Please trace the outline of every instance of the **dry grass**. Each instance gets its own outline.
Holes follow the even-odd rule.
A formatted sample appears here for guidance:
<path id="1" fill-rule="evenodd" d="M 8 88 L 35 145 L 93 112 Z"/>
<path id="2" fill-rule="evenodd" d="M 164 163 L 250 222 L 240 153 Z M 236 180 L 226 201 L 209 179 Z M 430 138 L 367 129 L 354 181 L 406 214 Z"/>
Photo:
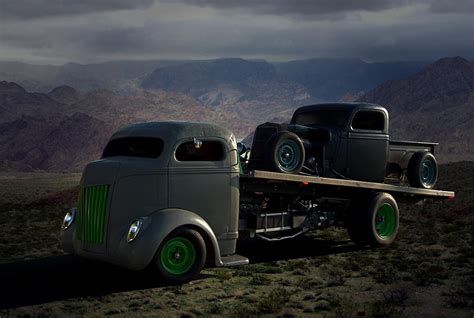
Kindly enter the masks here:
<path id="1" fill-rule="evenodd" d="M 344 229 L 331 229 L 311 233 L 301 240 L 276 246 L 256 242 L 241 248 L 241 252 L 247 252 L 253 264 L 245 267 L 212 269 L 205 269 L 199 279 L 181 286 L 161 286 L 159 282 L 154 283 L 152 273 L 138 273 L 117 269 L 110 265 L 85 262 L 83 266 L 72 264 L 74 270 L 87 274 L 90 269 L 99 270 L 92 283 L 79 278 L 74 282 L 82 287 L 78 290 L 65 284 L 60 288 L 44 286 L 44 293 L 60 292 L 54 297 L 37 293 L 47 301 L 34 302 L 34 291 L 24 306 L 9 309 L 8 314 L 15 316 L 62 316 L 66 315 L 91 316 L 137 316 L 172 317 L 217 316 L 240 317 L 263 316 L 298 317 L 302 316 L 353 317 L 359 315 L 385 317 L 420 316 L 472 317 L 474 310 L 474 243 L 474 163 L 459 163 L 442 166 L 440 188 L 457 191 L 457 199 L 449 202 L 427 204 L 423 206 L 401 205 L 402 217 L 399 238 L 393 246 L 383 249 L 358 249 L 348 242 Z M 62 254 L 58 244 L 57 233 L 65 207 L 74 203 L 75 186 L 78 181 L 78 175 L 18 174 L 9 173 L 1 179 L 0 246 L 1 266 L 33 266 L 25 260 L 48 258 L 54 266 L 55 258 L 51 256 Z M 33 272 L 49 275 L 55 271 L 34 267 Z M 26 286 L 32 286 L 39 277 L 29 277 L 31 281 L 21 282 Z M 0 316 L 7 316 L 7 310 L 0 310 Z M 0 306 L 7 307 L 2 296 Z M 5 290 L 16 286 L 1 286 Z"/>

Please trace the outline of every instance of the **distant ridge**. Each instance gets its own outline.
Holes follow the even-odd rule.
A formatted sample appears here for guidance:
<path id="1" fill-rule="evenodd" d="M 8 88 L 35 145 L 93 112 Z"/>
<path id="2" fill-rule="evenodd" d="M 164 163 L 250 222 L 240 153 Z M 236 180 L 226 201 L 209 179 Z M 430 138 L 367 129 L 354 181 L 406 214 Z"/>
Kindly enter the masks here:
<path id="1" fill-rule="evenodd" d="M 445 161 L 474 160 L 474 63 L 461 57 L 453 57 L 440 59 L 409 78 L 403 80 L 389 81 L 379 86 L 360 97 L 359 101 L 378 103 L 388 108 L 391 114 L 391 126 L 390 131 L 395 138 L 403 139 L 440 141 L 439 158 Z"/>

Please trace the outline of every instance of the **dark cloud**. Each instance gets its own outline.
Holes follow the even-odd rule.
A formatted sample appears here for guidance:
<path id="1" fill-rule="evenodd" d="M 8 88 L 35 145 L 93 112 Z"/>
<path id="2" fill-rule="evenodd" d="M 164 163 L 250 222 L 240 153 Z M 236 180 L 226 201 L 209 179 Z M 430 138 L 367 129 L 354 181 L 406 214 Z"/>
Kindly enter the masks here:
<path id="1" fill-rule="evenodd" d="M 272 0 L 228 2 L 213 0 L 162 0 L 149 8 L 151 1 L 89 1 L 76 2 L 80 8 L 70 8 L 62 13 L 60 9 L 47 6 L 35 14 L 24 11 L 24 2 L 12 0 L 9 16 L 38 17 L 51 17 L 47 19 L 1 19 L 0 24 L 0 59 L 38 60 L 42 62 L 93 62 L 122 59 L 157 59 L 161 58 L 178 59 L 226 57 L 263 58 L 271 60 L 278 60 L 320 57 L 357 57 L 370 60 L 423 60 L 456 55 L 473 57 L 474 43 L 471 39 L 474 26 L 472 15 L 466 14 L 469 2 L 461 9 L 461 4 L 465 1 L 452 2 L 450 14 L 438 14 L 449 0 L 418 0 L 413 4 L 408 4 L 404 1 L 367 0 L 359 1 L 294 1 Z M 146 10 L 125 11 L 128 6 L 135 10 L 137 5 L 145 6 Z M 62 18 L 63 14 L 74 14 L 82 16 Z M 50 0 L 46 3 L 65 3 L 69 1 Z M 101 10 L 103 15 L 86 15 Z M 329 16 L 339 15 L 337 20 L 325 18 Z M 304 15 L 301 19 L 295 18 Z"/>
<path id="2" fill-rule="evenodd" d="M 455 0 L 457 1 L 449 0 L 435 0 L 431 3 L 430 8 L 434 13 L 453 13 L 470 14 L 474 13 L 474 0 Z"/>
<path id="3" fill-rule="evenodd" d="M 257 13 L 287 15 L 305 15 L 310 16 L 315 15 L 335 15 L 356 11 L 379 11 L 387 9 L 399 7 L 414 2 L 407 0 L 365 0 L 349 1 L 327 0 L 241 0 L 237 1 L 213 0 L 178 0 L 184 3 L 199 6 L 205 6 L 223 9 L 243 9 Z"/>
<path id="4" fill-rule="evenodd" d="M 0 17 L 3 19 L 26 19 L 47 17 L 69 15 L 75 15 L 100 12 L 121 10 L 148 7 L 154 3 L 154 0 L 0 0 Z"/>

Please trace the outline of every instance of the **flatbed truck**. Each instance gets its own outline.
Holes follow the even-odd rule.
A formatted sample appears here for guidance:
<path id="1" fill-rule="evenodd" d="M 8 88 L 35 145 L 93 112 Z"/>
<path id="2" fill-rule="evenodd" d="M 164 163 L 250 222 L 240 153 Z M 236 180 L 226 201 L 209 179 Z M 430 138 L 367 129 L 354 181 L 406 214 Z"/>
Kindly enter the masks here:
<path id="1" fill-rule="evenodd" d="M 249 264 L 248 257 L 236 254 L 237 239 L 262 239 L 268 241 L 290 240 L 308 231 L 332 226 L 345 227 L 354 243 L 359 245 L 388 246 L 396 239 L 399 226 L 399 210 L 397 202 L 408 200 L 417 201 L 427 199 L 441 200 L 454 198 L 454 192 L 372 182 L 257 170 L 242 172 L 235 135 L 218 125 L 190 122 L 167 121 L 135 124 L 119 130 L 112 136 L 103 153 L 102 158 L 87 164 L 80 182 L 80 192 L 76 207 L 67 212 L 62 223 L 61 239 L 64 251 L 116 264 L 136 270 L 154 267 L 158 279 L 174 283 L 184 283 L 194 278 L 206 264 L 210 266 L 228 266 Z"/>

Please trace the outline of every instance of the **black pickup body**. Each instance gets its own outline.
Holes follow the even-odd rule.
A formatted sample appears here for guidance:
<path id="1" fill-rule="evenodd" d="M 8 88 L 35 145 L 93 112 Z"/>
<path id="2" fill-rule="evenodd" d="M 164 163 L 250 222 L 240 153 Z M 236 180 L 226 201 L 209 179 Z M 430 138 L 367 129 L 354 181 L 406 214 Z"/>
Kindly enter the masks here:
<path id="1" fill-rule="evenodd" d="M 406 170 L 411 156 L 418 151 L 428 151 L 434 153 L 435 143 L 429 143 L 405 141 L 390 141 L 388 132 L 389 124 L 389 118 L 387 110 L 379 105 L 362 103 L 333 103 L 305 106 L 296 110 L 289 124 L 264 123 L 257 127 L 252 145 L 249 165 L 249 169 L 267 169 L 266 158 L 268 151 L 268 145 L 274 134 L 280 131 L 290 131 L 298 135 L 304 144 L 306 161 L 313 156 L 317 164 L 315 174 L 326 177 L 340 178 L 376 182 L 383 182 L 388 174 L 395 173 L 401 176 Z M 341 118 L 337 123 L 299 123 L 300 114 L 316 114 L 328 111 L 336 111 Z M 378 119 L 379 123 L 370 123 L 371 114 L 375 116 L 371 119 Z"/>

